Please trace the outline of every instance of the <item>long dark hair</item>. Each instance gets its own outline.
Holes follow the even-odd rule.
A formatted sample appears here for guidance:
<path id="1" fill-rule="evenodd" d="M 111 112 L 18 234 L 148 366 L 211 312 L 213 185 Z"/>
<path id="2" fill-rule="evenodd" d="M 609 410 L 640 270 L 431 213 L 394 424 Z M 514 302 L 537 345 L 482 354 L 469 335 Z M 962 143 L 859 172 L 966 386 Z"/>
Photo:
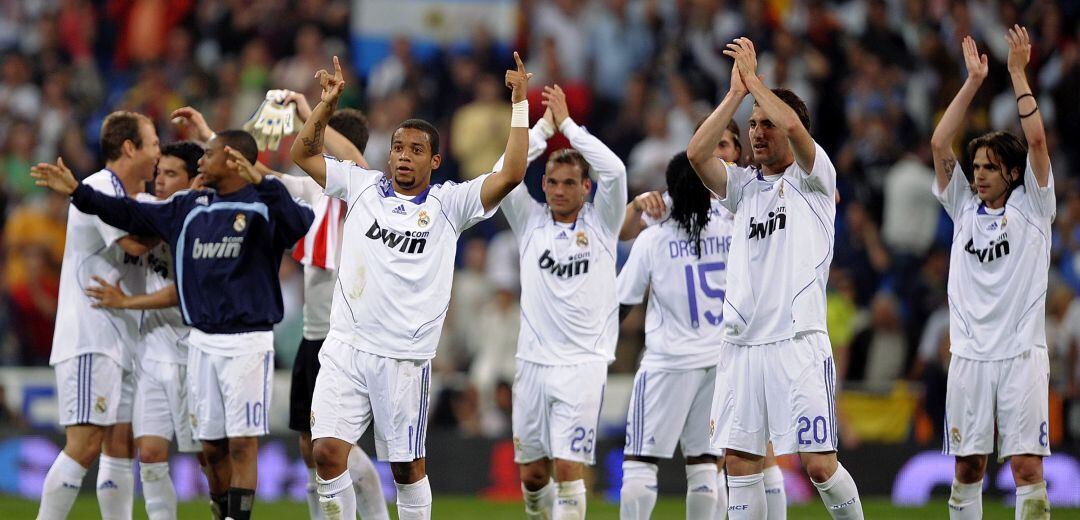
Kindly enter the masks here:
<path id="1" fill-rule="evenodd" d="M 697 253 L 697 258 L 701 256 L 700 244 L 702 231 L 710 222 L 711 194 L 701 181 L 693 169 L 687 156 L 686 152 L 680 152 L 671 159 L 667 167 L 666 174 L 668 193 L 672 200 L 672 206 L 670 210 L 670 218 L 675 221 L 678 226 L 686 232 Z"/>

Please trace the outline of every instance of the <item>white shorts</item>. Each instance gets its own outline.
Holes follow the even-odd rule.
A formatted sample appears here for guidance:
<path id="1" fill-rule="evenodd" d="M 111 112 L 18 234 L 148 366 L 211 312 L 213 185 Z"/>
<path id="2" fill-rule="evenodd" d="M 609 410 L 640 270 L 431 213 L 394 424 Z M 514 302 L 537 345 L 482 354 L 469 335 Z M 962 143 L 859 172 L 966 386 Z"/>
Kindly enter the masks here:
<path id="1" fill-rule="evenodd" d="M 311 439 L 334 438 L 355 444 L 373 421 L 377 459 L 393 462 L 408 462 L 424 458 L 430 387 L 430 360 L 399 360 L 364 352 L 333 338 L 326 338 L 319 354 L 320 368 L 315 384 L 311 407 Z"/>
<path id="2" fill-rule="evenodd" d="M 133 427 L 134 437 L 155 436 L 170 440 L 175 436 L 179 450 L 183 452 L 197 452 L 200 448 L 193 435 L 191 413 L 188 407 L 187 365 L 143 359 L 140 364 L 136 380 L 136 392 L 134 400 Z"/>
<path id="3" fill-rule="evenodd" d="M 627 417 L 625 454 L 634 456 L 668 458 L 673 456 L 676 445 L 681 444 L 683 456 L 718 455 L 723 452 L 711 449 L 709 423 L 716 376 L 716 367 L 674 371 L 639 369 L 635 377 L 629 410 Z"/>
<path id="4" fill-rule="evenodd" d="M 712 439 L 713 450 L 728 449 L 764 456 L 768 442 L 772 440 L 775 454 L 782 455 L 800 452 L 831 452 L 837 449 L 835 401 L 835 374 L 830 342 L 826 333 L 809 332 L 796 335 L 793 339 L 761 345 L 745 346 L 723 342 L 721 349 L 713 405 L 714 432 Z"/>
<path id="5" fill-rule="evenodd" d="M 1009 359 L 993 361 L 981 361 L 953 356 L 949 366 L 947 387 L 943 453 L 955 456 L 981 455 L 994 453 L 995 424 L 997 428 L 997 450 L 999 461 L 1014 455 L 1050 455 L 1048 421 L 1048 354 L 1045 348 L 1032 348 L 1023 354 Z"/>
<path id="6" fill-rule="evenodd" d="M 63 361 L 55 365 L 60 422 L 61 426 L 82 425 L 91 424 L 101 426 L 108 426 L 131 422 L 134 393 L 134 377 L 131 371 L 124 371 L 120 364 L 107 355 L 96 353 L 86 353 Z"/>
<path id="7" fill-rule="evenodd" d="M 193 347 L 189 351 L 188 366 L 189 406 L 194 438 L 201 441 L 218 440 L 228 438 L 263 436 L 269 433 L 268 414 L 271 398 L 271 386 L 274 367 L 273 352 L 257 352 L 231 356 L 208 353 Z"/>
<path id="8" fill-rule="evenodd" d="M 516 462 L 520 464 L 550 458 L 594 464 L 597 430 L 607 373 L 607 362 L 601 361 L 572 365 L 551 366 L 518 360 L 513 388 L 512 425 Z"/>

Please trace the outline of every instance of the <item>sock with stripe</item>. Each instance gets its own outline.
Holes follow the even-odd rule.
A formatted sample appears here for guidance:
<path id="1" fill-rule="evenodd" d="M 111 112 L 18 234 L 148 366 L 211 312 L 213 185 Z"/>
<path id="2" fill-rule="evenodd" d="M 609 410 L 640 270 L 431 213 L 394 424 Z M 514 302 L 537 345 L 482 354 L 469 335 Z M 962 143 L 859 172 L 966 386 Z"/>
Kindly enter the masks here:
<path id="1" fill-rule="evenodd" d="M 626 460 L 622 463 L 623 475 L 620 497 L 620 518 L 624 520 L 649 520 L 657 500 L 657 465 L 641 461 Z"/>
<path id="2" fill-rule="evenodd" d="M 87 470 L 63 451 L 61 451 L 48 471 L 43 484 L 37 520 L 61 520 L 67 518 L 80 489 Z"/>
<path id="3" fill-rule="evenodd" d="M 134 486 L 133 460 L 126 458 L 116 458 L 103 454 L 100 456 L 97 480 L 97 497 L 101 514 L 103 520 L 131 520 L 133 512 Z"/>
<path id="4" fill-rule="evenodd" d="M 686 503 L 686 519 L 710 518 L 716 509 L 717 493 L 716 481 L 717 467 L 714 462 L 700 464 L 686 465 L 687 486 Z"/>

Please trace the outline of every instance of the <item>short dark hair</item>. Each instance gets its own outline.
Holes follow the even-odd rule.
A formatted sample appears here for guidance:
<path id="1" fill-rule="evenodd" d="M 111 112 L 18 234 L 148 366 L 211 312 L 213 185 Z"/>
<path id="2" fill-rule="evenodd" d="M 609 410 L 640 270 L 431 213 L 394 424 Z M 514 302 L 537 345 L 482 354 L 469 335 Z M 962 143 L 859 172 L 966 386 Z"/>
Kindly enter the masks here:
<path id="1" fill-rule="evenodd" d="M 102 123 L 100 138 L 100 149 L 106 161 L 118 160 L 122 155 L 124 142 L 130 140 L 138 150 L 143 144 L 140 131 L 141 123 L 150 123 L 150 119 L 144 115 L 128 111 L 117 111 L 109 114 Z"/>
<path id="2" fill-rule="evenodd" d="M 578 166 L 582 173 L 582 179 L 588 178 L 590 167 L 588 163 L 584 158 L 580 152 L 572 148 L 563 148 L 552 153 L 549 157 L 545 167 L 547 169 L 559 164 L 575 165 Z"/>
<path id="3" fill-rule="evenodd" d="M 396 135 L 397 130 L 406 129 L 414 129 L 422 131 L 428 135 L 431 149 L 433 155 L 439 154 L 440 146 L 440 136 L 436 127 L 427 121 L 420 119 L 408 119 L 399 124 L 394 132 Z"/>
<path id="4" fill-rule="evenodd" d="M 185 172 L 188 176 L 189 180 L 195 177 L 198 173 L 198 162 L 204 154 L 204 150 L 201 145 L 193 141 L 188 140 L 171 143 L 161 148 L 161 155 L 175 157 L 184 161 Z"/>
<path id="5" fill-rule="evenodd" d="M 248 132 L 241 130 L 231 129 L 218 132 L 215 137 L 225 145 L 240 152 L 243 157 L 253 164 L 257 161 L 258 153 L 258 146 L 254 138 Z"/>
<path id="6" fill-rule="evenodd" d="M 1000 162 L 1002 166 L 1002 172 L 1008 185 L 1008 192 L 1023 184 L 1023 173 L 1026 168 L 1027 156 L 1027 146 L 1018 136 L 1006 131 L 994 131 L 972 139 L 968 144 L 967 150 L 970 162 L 974 162 L 976 152 L 983 147 L 994 153 L 991 159 Z M 1016 182 L 1009 178 L 1009 174 L 1014 168 L 1019 170 L 1021 177 Z"/>
<path id="7" fill-rule="evenodd" d="M 347 139 L 362 153 L 364 153 L 369 139 L 369 127 L 367 118 L 360 110 L 349 108 L 344 108 L 336 111 L 328 120 L 328 125 L 336 131 L 340 133 Z"/>
<path id="8" fill-rule="evenodd" d="M 809 111 L 804 101 L 799 96 L 789 89 L 785 88 L 775 88 L 770 91 L 781 99 L 781 100 L 795 111 L 800 121 L 805 128 L 810 132 L 811 124 Z M 759 104 L 755 100 L 755 105 Z"/>

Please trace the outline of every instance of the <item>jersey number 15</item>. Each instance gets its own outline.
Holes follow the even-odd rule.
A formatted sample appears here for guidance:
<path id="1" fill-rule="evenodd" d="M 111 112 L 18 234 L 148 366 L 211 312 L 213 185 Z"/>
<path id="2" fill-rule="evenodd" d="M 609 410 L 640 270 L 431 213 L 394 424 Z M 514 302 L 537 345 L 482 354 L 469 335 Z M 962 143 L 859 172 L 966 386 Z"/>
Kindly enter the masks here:
<path id="1" fill-rule="evenodd" d="M 700 322 L 698 304 L 698 296 L 695 286 L 695 279 L 706 298 L 719 299 L 722 305 L 725 297 L 725 290 L 711 287 L 708 280 L 707 273 L 714 271 L 722 271 L 726 269 L 725 262 L 710 262 L 694 265 L 685 265 L 685 273 L 691 328 L 699 328 Z M 706 310 L 703 315 L 710 325 L 717 326 L 721 324 L 722 320 L 723 306 L 718 314 L 714 315 L 711 310 Z"/>

